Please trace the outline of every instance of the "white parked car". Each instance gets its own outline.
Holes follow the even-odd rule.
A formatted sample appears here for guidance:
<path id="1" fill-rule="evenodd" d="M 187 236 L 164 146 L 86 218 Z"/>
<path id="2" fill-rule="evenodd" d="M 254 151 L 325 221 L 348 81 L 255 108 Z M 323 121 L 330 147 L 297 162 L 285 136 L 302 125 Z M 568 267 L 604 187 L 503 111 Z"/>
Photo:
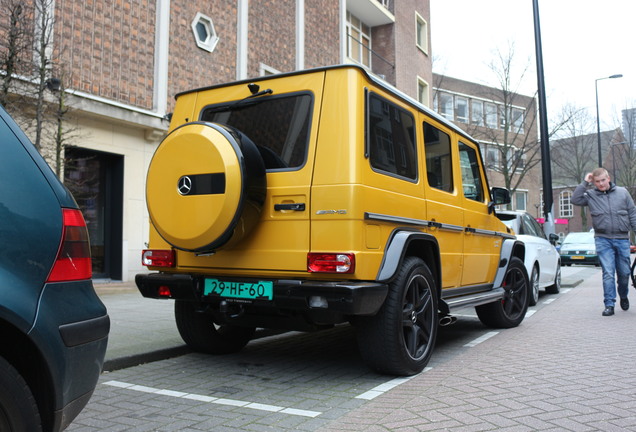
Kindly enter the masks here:
<path id="1" fill-rule="evenodd" d="M 528 213 L 523 211 L 497 211 L 498 217 L 509 227 L 514 231 L 518 239 L 524 242 L 526 246 L 526 251 L 524 263 L 528 273 L 532 288 L 530 299 L 530 305 L 536 305 L 539 295 L 539 290 L 543 289 L 546 293 L 555 294 L 559 292 L 561 281 L 561 273 L 560 256 L 555 247 L 558 236 L 552 233 L 548 239 L 540 224 Z"/>

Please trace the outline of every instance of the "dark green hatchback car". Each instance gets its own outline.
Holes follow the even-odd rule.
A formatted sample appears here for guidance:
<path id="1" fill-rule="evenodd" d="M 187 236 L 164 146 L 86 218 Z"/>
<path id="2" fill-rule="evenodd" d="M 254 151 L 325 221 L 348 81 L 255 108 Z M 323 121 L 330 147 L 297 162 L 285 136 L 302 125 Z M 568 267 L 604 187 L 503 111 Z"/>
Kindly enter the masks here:
<path id="1" fill-rule="evenodd" d="M 0 431 L 59 431 L 64 429 L 84 407 L 92 395 L 102 368 L 110 325 L 106 309 L 96 294 L 92 282 L 90 249 L 85 221 L 73 198 L 10 116 L 0 107 Z"/>

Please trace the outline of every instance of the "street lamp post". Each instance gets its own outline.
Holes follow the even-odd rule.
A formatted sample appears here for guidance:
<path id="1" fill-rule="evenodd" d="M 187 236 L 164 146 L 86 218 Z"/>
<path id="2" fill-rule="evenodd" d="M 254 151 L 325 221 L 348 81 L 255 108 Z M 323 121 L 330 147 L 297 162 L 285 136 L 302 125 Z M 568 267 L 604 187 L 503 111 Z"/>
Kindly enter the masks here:
<path id="1" fill-rule="evenodd" d="M 598 166 L 602 168 L 602 155 L 601 143 L 600 120 L 599 113 L 598 90 L 598 82 L 599 80 L 620 78 L 624 76 L 621 74 L 615 74 L 610 76 L 601 78 L 595 79 L 596 106 L 597 128 L 597 135 L 598 157 Z"/>

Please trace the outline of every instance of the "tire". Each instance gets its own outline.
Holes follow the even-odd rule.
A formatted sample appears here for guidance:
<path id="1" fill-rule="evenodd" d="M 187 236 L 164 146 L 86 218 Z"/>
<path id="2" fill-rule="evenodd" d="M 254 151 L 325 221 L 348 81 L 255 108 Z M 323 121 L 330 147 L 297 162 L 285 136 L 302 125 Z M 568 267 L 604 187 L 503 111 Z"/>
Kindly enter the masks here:
<path id="1" fill-rule="evenodd" d="M 484 325 L 495 328 L 510 328 L 518 326 L 524 319 L 529 303 L 530 289 L 527 272 L 522 261 L 517 257 L 512 257 L 509 264 L 504 277 L 503 287 L 505 292 L 504 296 L 501 300 L 476 307 L 476 311 L 479 319 Z"/>
<path id="2" fill-rule="evenodd" d="M 540 276 L 538 266 L 535 264 L 533 267 L 532 272 L 530 278 L 530 287 L 529 306 L 534 306 L 537 304 L 539 297 L 539 280 Z"/>
<path id="3" fill-rule="evenodd" d="M 247 236 L 259 221 L 266 193 L 266 171 L 262 156 L 257 147 L 248 137 L 235 129 L 215 123 L 192 122 L 175 129 L 162 141 L 152 158 L 148 171 L 146 185 L 147 206 L 151 221 L 162 238 L 177 249 L 192 252 L 209 252 L 235 244 Z"/>
<path id="4" fill-rule="evenodd" d="M 370 317 L 358 317 L 355 321 L 359 349 L 367 365 L 377 372 L 394 375 L 412 375 L 421 372 L 428 363 L 434 349 L 438 327 L 438 304 L 435 280 L 427 265 L 419 258 L 407 257 L 402 264 L 394 280 L 390 283 L 387 298 L 377 315 Z"/>
<path id="5" fill-rule="evenodd" d="M 549 286 L 545 289 L 546 293 L 551 294 L 558 294 L 560 290 L 561 282 L 561 267 L 557 265 L 557 272 L 555 276 L 554 284 Z"/>
<path id="6" fill-rule="evenodd" d="M 33 431 L 38 432 L 42 430 L 40 415 L 36 402 L 26 382 L 15 368 L 9 363 L 4 358 L 0 357 L 0 431 L 5 432 L 20 432 Z"/>
<path id="7" fill-rule="evenodd" d="M 176 324 L 181 337 L 188 346 L 195 351 L 210 354 L 227 354 L 240 351 L 251 339 L 256 329 L 229 325 L 216 325 L 210 315 L 199 311 L 197 303 L 188 301 L 179 300 L 175 300 L 175 314 Z"/>

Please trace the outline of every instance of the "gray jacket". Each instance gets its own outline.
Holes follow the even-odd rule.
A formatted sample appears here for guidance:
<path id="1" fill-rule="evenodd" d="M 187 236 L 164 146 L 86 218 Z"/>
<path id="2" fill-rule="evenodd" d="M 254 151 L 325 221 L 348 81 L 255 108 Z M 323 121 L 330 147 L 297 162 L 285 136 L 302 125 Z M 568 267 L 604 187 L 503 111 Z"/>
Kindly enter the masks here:
<path id="1" fill-rule="evenodd" d="M 619 239 L 628 238 L 630 228 L 636 231 L 636 207 L 632 198 L 628 191 L 623 187 L 616 186 L 614 183 L 610 183 L 610 188 L 606 191 L 601 191 L 595 188 L 588 189 L 588 183 L 584 181 L 577 186 L 571 198 L 571 202 L 576 205 L 589 207 L 596 238 L 597 237 L 603 237 L 613 239 Z"/>

